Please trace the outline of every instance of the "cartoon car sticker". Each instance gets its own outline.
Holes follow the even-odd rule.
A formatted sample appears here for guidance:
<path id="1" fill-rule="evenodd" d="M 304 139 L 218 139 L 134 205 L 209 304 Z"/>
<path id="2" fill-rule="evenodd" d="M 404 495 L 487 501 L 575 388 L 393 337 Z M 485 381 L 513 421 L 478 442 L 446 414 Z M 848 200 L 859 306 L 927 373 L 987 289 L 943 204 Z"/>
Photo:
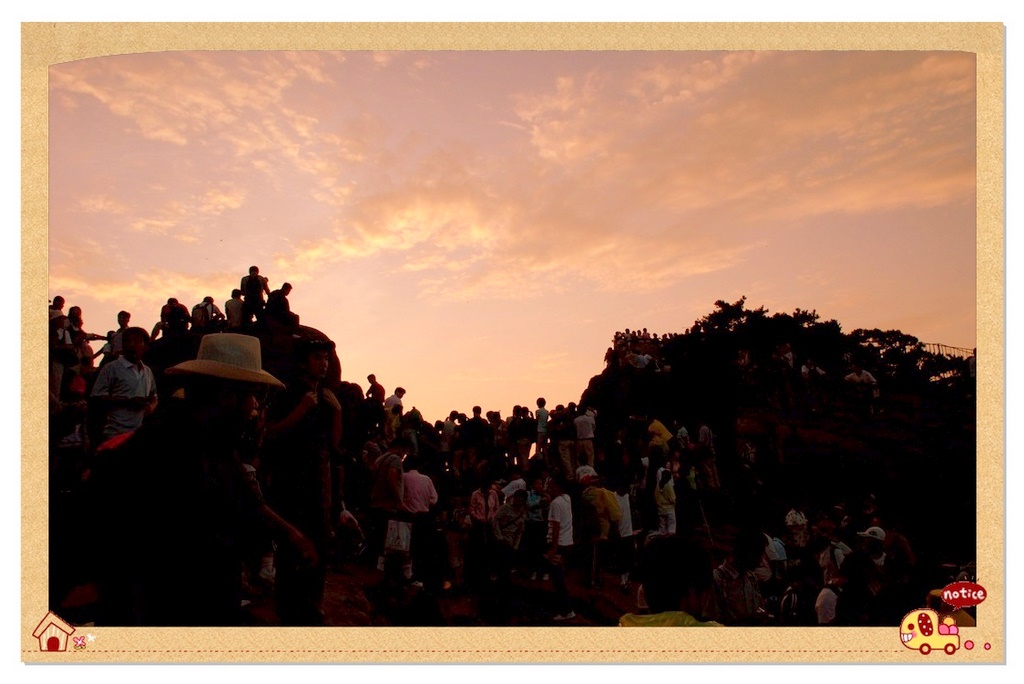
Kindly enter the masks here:
<path id="1" fill-rule="evenodd" d="M 932 650 L 940 649 L 950 656 L 960 648 L 960 642 L 959 631 L 953 618 L 947 615 L 940 617 L 935 611 L 928 609 L 920 609 L 908 613 L 904 618 L 900 627 L 900 633 L 901 641 L 905 647 L 919 651 L 923 655 L 928 655 Z"/>

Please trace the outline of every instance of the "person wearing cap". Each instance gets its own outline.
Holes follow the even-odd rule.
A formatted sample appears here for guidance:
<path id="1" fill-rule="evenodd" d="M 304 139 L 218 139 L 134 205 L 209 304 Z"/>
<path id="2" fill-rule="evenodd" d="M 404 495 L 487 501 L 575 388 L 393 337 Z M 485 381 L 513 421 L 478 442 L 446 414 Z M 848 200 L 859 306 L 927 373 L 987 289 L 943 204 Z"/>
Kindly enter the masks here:
<path id="1" fill-rule="evenodd" d="M 810 542 L 810 532 L 807 518 L 802 511 L 794 508 L 785 515 L 785 525 L 787 529 L 787 537 L 786 541 L 787 547 L 791 547 L 801 549 L 806 548 Z"/>
<path id="2" fill-rule="evenodd" d="M 250 336 L 227 333 L 203 337 L 196 357 L 167 369 L 165 380 L 180 383 L 180 390 L 138 429 L 117 443 L 109 442 L 97 450 L 92 480 L 94 491 L 91 525 L 100 578 L 100 614 L 96 624 L 158 626 L 228 626 L 241 624 L 241 566 L 247 550 L 243 541 L 261 529 L 276 539 L 280 548 L 295 548 L 307 564 L 319 561 L 314 545 L 297 529 L 266 504 L 238 455 L 258 430 L 262 403 L 270 390 L 284 387 L 278 379 L 262 370 L 259 339 Z"/>
<path id="3" fill-rule="evenodd" d="M 321 557 L 326 556 L 333 533 L 331 516 L 333 491 L 330 464 L 331 455 L 338 447 L 342 431 L 342 409 L 335 394 L 323 385 L 335 345 L 330 340 L 298 339 L 293 344 L 297 375 L 269 405 L 265 438 L 265 452 L 271 479 L 268 495 L 270 504 L 312 541 Z M 278 552 L 275 597 L 278 616 L 283 626 L 314 626 L 323 624 L 324 617 L 322 609 L 325 574 L 324 564 L 310 566 L 293 550 L 285 548 Z"/>
<path id="4" fill-rule="evenodd" d="M 122 333 L 122 354 L 115 360 L 102 366 L 94 384 L 91 396 L 105 413 L 102 435 L 103 440 L 136 430 L 141 426 L 145 417 L 153 413 L 157 407 L 157 390 L 153 372 L 142 360 L 148 345 L 149 337 L 144 329 L 137 327 L 128 327 Z"/>
<path id="5" fill-rule="evenodd" d="M 879 568 L 884 570 L 884 566 L 886 557 L 885 548 L 886 533 L 880 526 L 870 526 L 866 530 L 856 533 L 860 539 L 862 549 L 874 562 Z"/>

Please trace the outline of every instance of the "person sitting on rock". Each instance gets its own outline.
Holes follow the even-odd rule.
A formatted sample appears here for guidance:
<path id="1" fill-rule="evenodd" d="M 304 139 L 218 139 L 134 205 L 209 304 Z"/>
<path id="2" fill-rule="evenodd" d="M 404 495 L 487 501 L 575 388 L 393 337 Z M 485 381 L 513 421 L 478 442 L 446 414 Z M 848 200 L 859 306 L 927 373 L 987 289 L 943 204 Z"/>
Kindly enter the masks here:
<path id="1" fill-rule="evenodd" d="M 199 303 L 193 307 L 191 315 L 192 330 L 200 334 L 205 334 L 211 332 L 215 332 L 224 326 L 225 315 L 215 303 L 212 296 L 207 296 Z"/>
<path id="2" fill-rule="evenodd" d="M 156 340 L 162 332 L 166 338 L 178 338 L 183 337 L 187 334 L 191 321 L 191 316 L 186 306 L 182 304 L 174 297 L 168 299 L 166 304 L 161 309 L 160 320 L 153 329 L 150 336 L 151 340 Z"/>
<path id="3" fill-rule="evenodd" d="M 280 289 L 271 292 L 266 303 L 265 312 L 265 316 L 267 321 L 281 326 L 287 329 L 293 329 L 297 327 L 299 323 L 299 317 L 290 311 L 290 305 L 287 298 L 293 288 L 291 284 L 286 282 Z"/>

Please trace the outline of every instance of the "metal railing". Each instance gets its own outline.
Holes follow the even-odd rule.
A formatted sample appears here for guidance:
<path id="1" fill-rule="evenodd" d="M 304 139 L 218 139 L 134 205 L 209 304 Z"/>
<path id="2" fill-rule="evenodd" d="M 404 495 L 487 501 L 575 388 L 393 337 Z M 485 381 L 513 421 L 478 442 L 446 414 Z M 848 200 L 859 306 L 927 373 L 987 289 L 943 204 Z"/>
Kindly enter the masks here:
<path id="1" fill-rule="evenodd" d="M 970 349 L 962 348 L 936 343 L 922 343 L 925 351 L 932 354 L 965 359 L 975 355 L 974 350 Z"/>

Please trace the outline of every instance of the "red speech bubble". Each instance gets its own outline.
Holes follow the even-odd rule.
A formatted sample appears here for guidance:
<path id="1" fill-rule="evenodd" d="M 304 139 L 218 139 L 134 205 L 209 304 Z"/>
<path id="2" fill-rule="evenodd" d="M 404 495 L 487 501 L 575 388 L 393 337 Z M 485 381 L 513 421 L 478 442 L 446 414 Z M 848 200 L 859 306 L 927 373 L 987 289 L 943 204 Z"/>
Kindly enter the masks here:
<path id="1" fill-rule="evenodd" d="M 945 603 L 958 608 L 963 608 L 977 605 L 984 601 L 987 596 L 987 592 L 981 585 L 971 582 L 961 581 L 952 583 L 943 588 L 941 592 L 941 598 Z"/>

